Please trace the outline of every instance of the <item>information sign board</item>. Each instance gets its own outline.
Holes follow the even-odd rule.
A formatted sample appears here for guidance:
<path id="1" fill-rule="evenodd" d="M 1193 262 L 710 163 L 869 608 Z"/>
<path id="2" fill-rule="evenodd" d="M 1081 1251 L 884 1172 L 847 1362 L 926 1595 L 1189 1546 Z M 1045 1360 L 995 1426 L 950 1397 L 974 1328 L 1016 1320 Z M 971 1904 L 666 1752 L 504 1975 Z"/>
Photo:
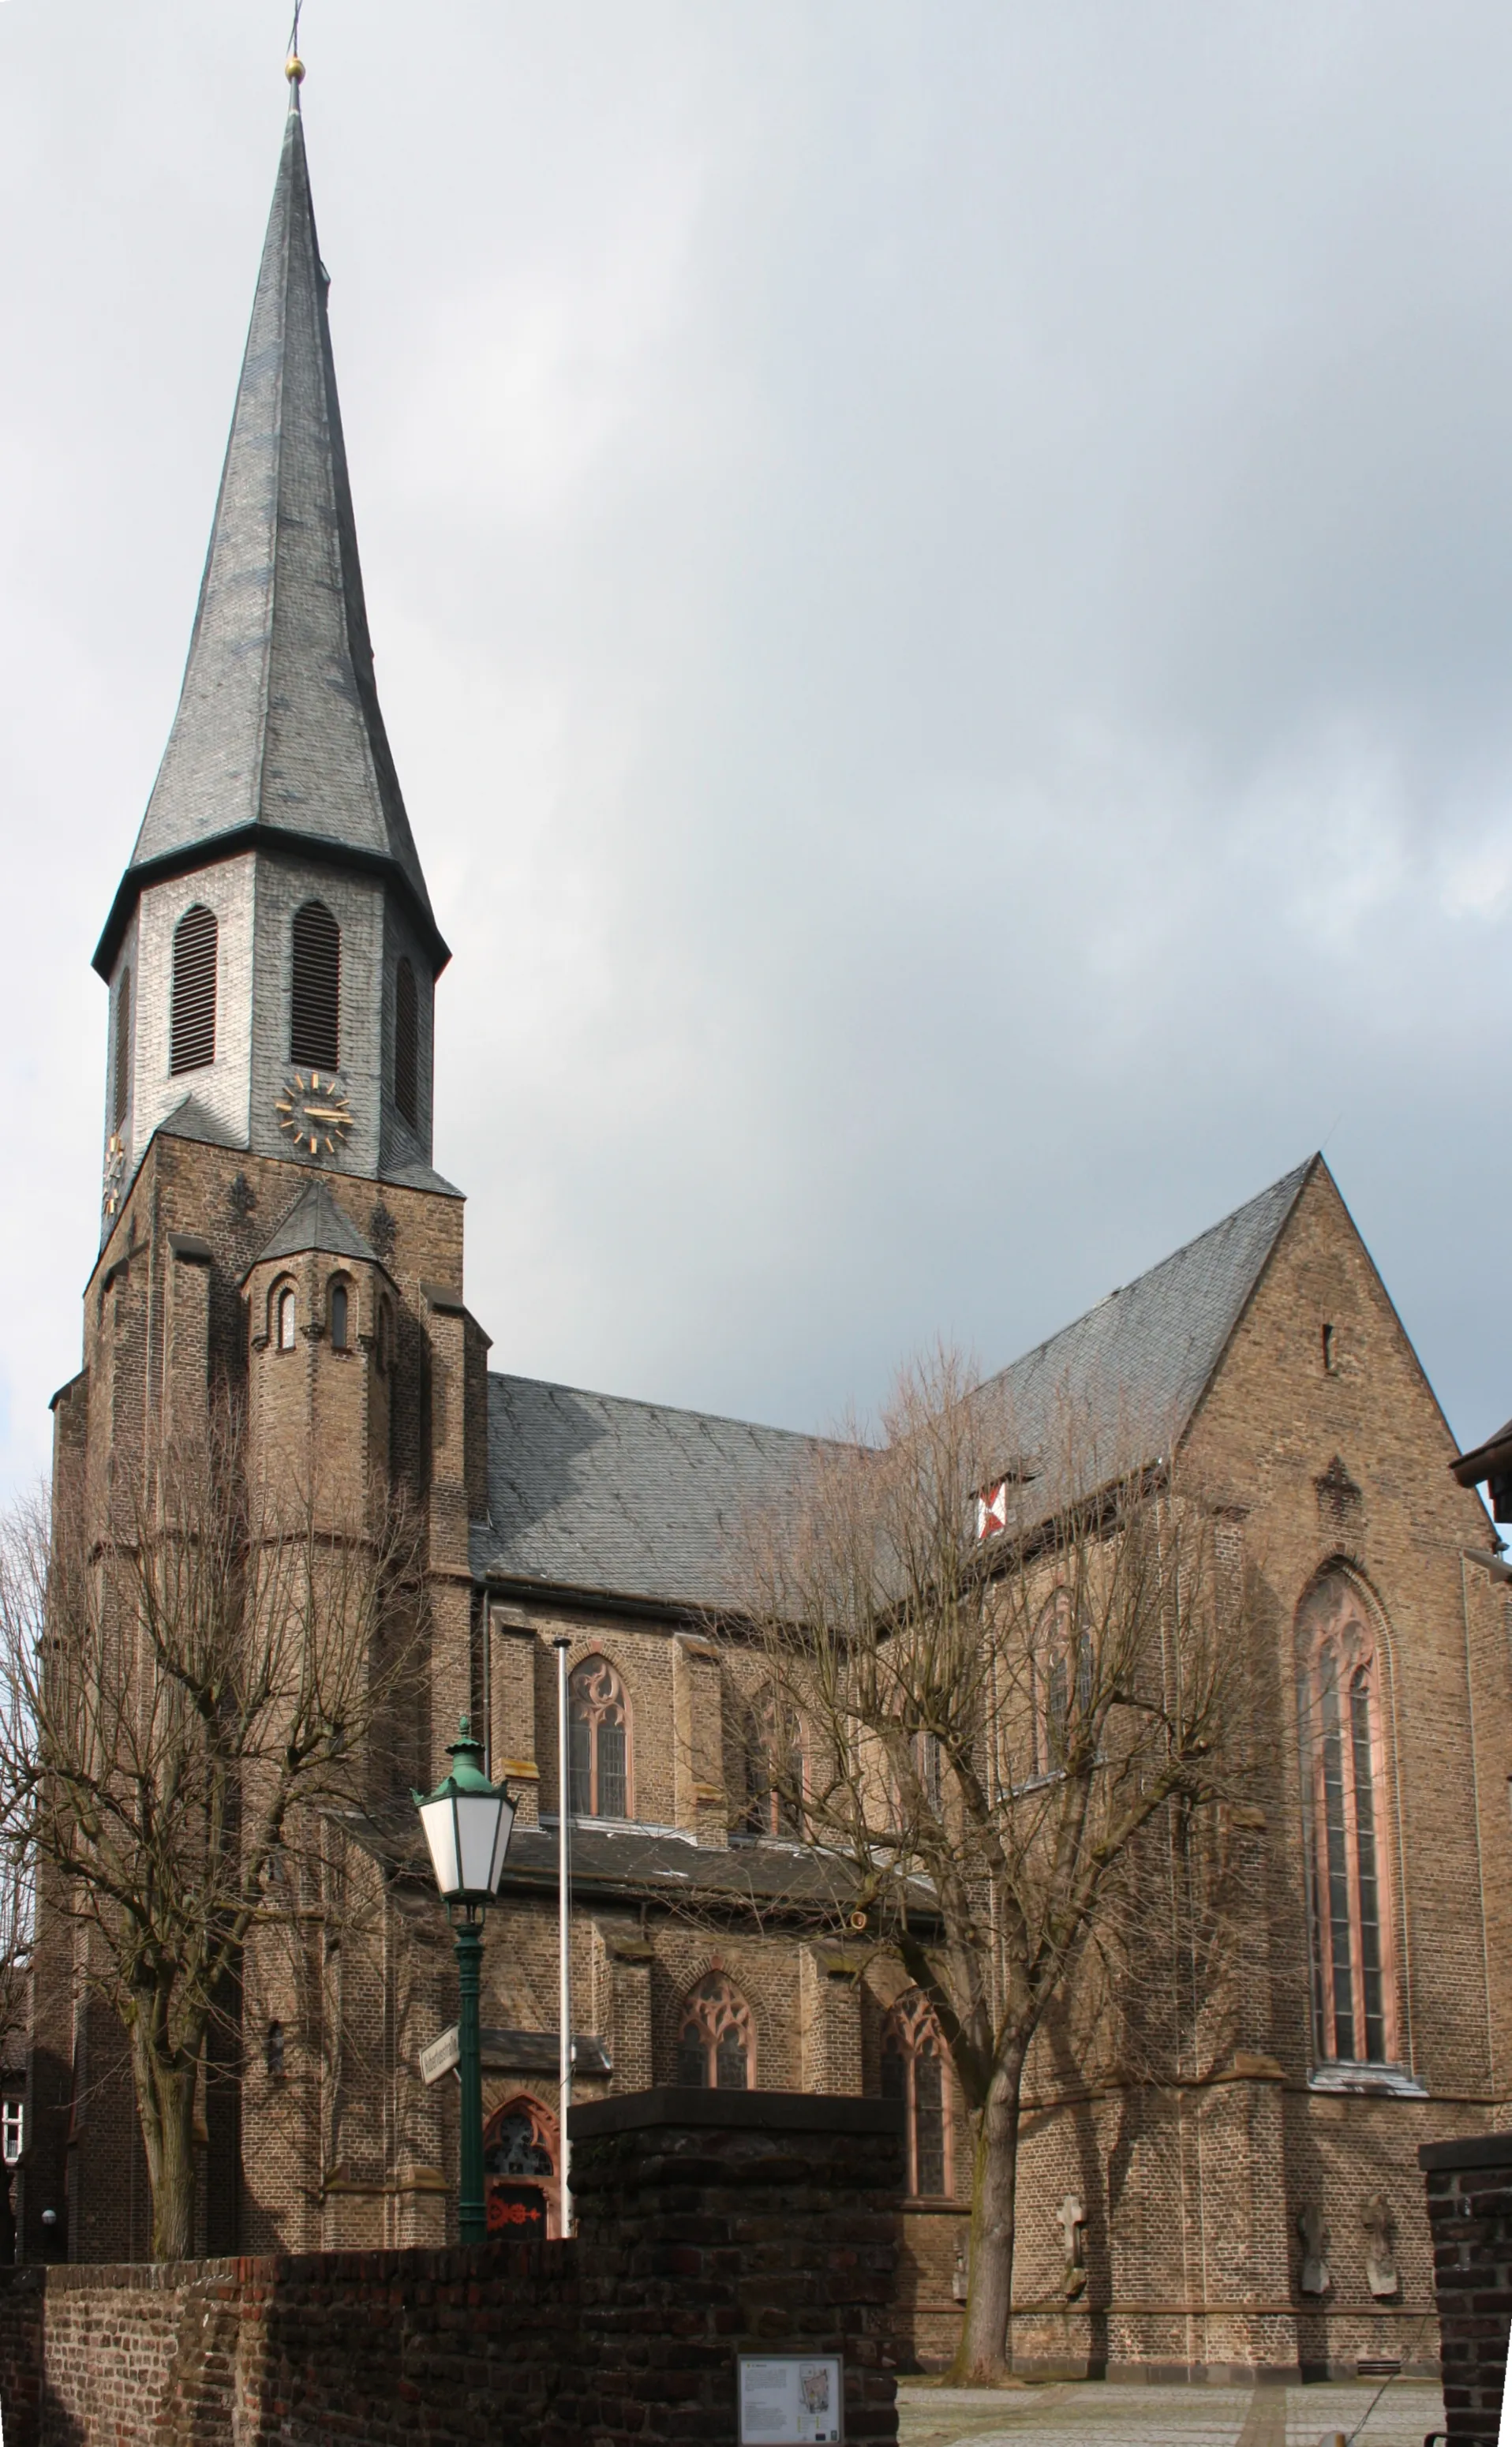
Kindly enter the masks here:
<path id="1" fill-rule="evenodd" d="M 807 2355 L 739 2356 L 739 2438 L 742 2447 L 825 2447 L 842 2438 L 843 2364 L 841 2356 Z"/>

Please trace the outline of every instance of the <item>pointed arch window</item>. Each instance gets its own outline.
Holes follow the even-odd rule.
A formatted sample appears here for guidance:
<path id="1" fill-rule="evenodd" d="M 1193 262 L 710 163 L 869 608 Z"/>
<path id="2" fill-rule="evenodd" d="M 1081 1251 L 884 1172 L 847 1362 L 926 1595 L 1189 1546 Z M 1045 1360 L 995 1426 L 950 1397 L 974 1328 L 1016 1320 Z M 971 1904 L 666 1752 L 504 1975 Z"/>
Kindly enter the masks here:
<path id="1" fill-rule="evenodd" d="M 1063 1587 L 1050 1596 L 1038 1617 L 1029 1657 L 1030 1775 L 1051 1775 L 1064 1769 L 1074 1727 L 1089 1714 L 1094 1698 L 1094 1659 L 1091 1640 L 1085 1628 L 1074 1636 L 1072 1601 Z"/>
<path id="2" fill-rule="evenodd" d="M 184 912 L 176 928 L 173 944 L 170 1039 L 170 1072 L 175 1075 L 212 1065 L 216 1059 L 217 921 L 210 908 L 197 903 Z"/>
<path id="3" fill-rule="evenodd" d="M 297 1307 L 295 1291 L 292 1285 L 285 1285 L 277 1294 L 275 1299 L 275 1338 L 277 1350 L 285 1352 L 292 1351 L 296 1348 Z"/>
<path id="4" fill-rule="evenodd" d="M 748 1711 L 747 1725 L 747 1790 L 746 1832 L 801 1842 L 803 1836 L 805 1763 L 802 1729 L 794 1713 L 783 1707 L 775 1694 L 769 1693 Z"/>
<path id="5" fill-rule="evenodd" d="M 754 2088 L 754 2029 L 749 2006 L 740 1992 L 724 1973 L 711 1972 L 692 1989 L 683 2002 L 678 2034 L 676 2082 L 679 2086 L 741 2091 Z"/>
<path id="6" fill-rule="evenodd" d="M 1298 1701 L 1312 1962 L 1314 2043 L 1320 2061 L 1391 2065 L 1399 2054 L 1392 1915 L 1385 1847 L 1386 1764 L 1382 1719 L 1380 1641 L 1361 1594 L 1348 1573 L 1328 1572 L 1305 1600 L 1297 1621 Z"/>
<path id="7" fill-rule="evenodd" d="M 327 1071 L 337 1070 L 340 1059 L 340 928 L 325 903 L 312 900 L 296 911 L 293 923 L 290 1061 Z"/>
<path id="8" fill-rule="evenodd" d="M 573 1815 L 598 1818 L 627 1818 L 632 1816 L 628 1704 L 621 1680 L 607 1659 L 596 1655 L 582 1661 L 574 1671 L 569 1680 L 569 1808 Z"/>
<path id="9" fill-rule="evenodd" d="M 419 1000 L 414 969 L 408 958 L 401 958 L 397 967 L 395 986 L 394 1096 L 399 1111 L 412 1129 L 418 1129 L 419 1102 Z"/>
<path id="10" fill-rule="evenodd" d="M 559 2182 L 557 2123 L 546 2109 L 531 2095 L 522 2093 L 503 2103 L 489 2119 L 483 2136 L 484 2196 L 488 2234 L 520 2239 L 555 2237 L 559 2233 Z"/>
<path id="11" fill-rule="evenodd" d="M 330 1337 L 331 1348 L 344 1353 L 351 1347 L 351 1300 L 350 1286 L 346 1279 L 338 1277 L 332 1280 L 330 1290 L 329 1306 Z"/>
<path id="12" fill-rule="evenodd" d="M 915 1989 L 897 2001 L 883 2024 L 880 2069 L 882 2096 L 899 2101 L 904 2106 L 907 2182 L 911 2197 L 940 2197 L 951 2192 L 951 2162 L 945 2047 L 934 2012 L 922 1991 Z"/>
<path id="13" fill-rule="evenodd" d="M 127 965 L 122 970 L 117 988 L 113 1053 L 111 1129 L 117 1136 L 124 1130 L 129 1103 L 130 1073 L 132 975 Z"/>

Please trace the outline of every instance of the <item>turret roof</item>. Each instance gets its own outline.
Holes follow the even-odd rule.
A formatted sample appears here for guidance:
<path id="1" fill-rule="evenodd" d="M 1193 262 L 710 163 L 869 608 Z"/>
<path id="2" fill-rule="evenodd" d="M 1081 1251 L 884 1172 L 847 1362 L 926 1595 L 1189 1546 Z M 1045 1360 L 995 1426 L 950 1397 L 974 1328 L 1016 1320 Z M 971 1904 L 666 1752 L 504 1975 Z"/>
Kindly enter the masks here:
<path id="1" fill-rule="evenodd" d="M 292 97 L 216 514 L 177 716 L 133 853 L 94 960 L 106 976 L 142 885 L 255 845 L 290 848 L 389 876 L 405 894 L 439 969 L 447 956 L 433 917 L 378 704 L 327 313 L 328 281 L 317 241 L 296 83 Z"/>

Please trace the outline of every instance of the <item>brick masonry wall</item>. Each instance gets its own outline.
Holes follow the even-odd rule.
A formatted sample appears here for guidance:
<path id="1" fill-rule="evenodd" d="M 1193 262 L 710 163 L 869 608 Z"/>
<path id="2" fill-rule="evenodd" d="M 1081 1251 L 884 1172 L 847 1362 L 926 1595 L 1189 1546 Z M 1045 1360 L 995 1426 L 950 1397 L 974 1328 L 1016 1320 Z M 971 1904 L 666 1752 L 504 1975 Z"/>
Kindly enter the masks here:
<path id="1" fill-rule="evenodd" d="M 1498 2437 L 1512 2310 L 1512 2134 L 1499 2134 L 1424 2146 L 1418 2153 L 1426 2176 L 1447 2436 L 1454 2442 L 1484 2442 L 1492 2447 Z"/>
<path id="2" fill-rule="evenodd" d="M 684 2440 L 731 2447 L 736 2436 L 736 2358 L 741 2351 L 842 2353 L 846 2363 L 845 2437 L 856 2447 L 889 2447 L 898 2431 L 890 2329 L 902 2142 L 898 2110 L 879 2101 L 652 2090 L 577 2110 L 573 2134 L 580 2231 L 575 2243 L 236 2259 L 175 2267 L 0 2270 L 0 2394 L 7 2447 L 467 2447 L 483 2436 L 504 2447 L 671 2447 Z"/>

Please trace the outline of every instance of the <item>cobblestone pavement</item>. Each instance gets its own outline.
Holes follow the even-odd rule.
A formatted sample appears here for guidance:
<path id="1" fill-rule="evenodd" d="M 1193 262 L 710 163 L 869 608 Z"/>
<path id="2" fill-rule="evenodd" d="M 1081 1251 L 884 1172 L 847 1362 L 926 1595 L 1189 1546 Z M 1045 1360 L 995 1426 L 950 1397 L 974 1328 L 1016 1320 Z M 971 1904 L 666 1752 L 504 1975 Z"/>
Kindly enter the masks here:
<path id="1" fill-rule="evenodd" d="M 900 2447 L 1065 2447 L 1078 2439 L 1092 2447 L 1317 2447 L 1341 2433 L 1352 2447 L 1422 2447 L 1425 2437 L 1443 2425 L 1442 2400 L 1436 2386 L 1399 2380 L 1389 2384 L 1371 2408 L 1376 2390 L 1369 2384 L 1321 2384 L 1305 2387 L 1125 2386 L 1104 2383 L 1049 2383 L 1001 2392 L 899 2385 Z"/>

